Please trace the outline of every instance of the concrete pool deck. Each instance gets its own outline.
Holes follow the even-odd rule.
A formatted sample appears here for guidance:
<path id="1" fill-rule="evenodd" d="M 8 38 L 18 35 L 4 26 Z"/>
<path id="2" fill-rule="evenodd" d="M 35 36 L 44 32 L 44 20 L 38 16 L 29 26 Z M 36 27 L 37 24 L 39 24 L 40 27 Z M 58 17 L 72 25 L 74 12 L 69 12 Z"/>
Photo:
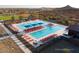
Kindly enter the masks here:
<path id="1" fill-rule="evenodd" d="M 22 38 L 23 38 L 27 41 L 33 46 L 36 47 L 40 45 L 41 43 L 37 45 L 35 45 L 34 46 L 33 41 L 37 41 L 38 42 L 43 39 L 52 35 L 57 34 L 56 38 L 57 37 L 63 35 L 65 29 L 56 31 L 55 33 L 52 33 L 43 37 L 38 39 L 38 40 L 29 34 L 31 33 L 43 30 L 44 29 L 46 29 L 44 28 L 39 30 L 38 30 L 28 33 L 24 33 L 25 37 L 23 35 Z M 50 23 L 53 24 L 52 28 L 54 26 L 56 26 L 60 24 Z M 64 26 L 62 27 L 66 28 L 66 26 L 61 25 L 59 26 Z M 51 22 L 47 22 L 49 23 Z M 28 38 L 29 38 L 29 39 L 28 40 Z M 32 39 L 32 40 L 31 41 L 31 39 Z M 32 42 L 29 42 L 30 41 Z"/>
<path id="2" fill-rule="evenodd" d="M 12 28 L 13 26 L 14 30 L 17 30 L 18 32 L 23 31 L 26 29 L 29 29 L 31 28 L 41 26 L 39 25 L 34 26 L 30 26 L 29 28 L 27 28 L 23 25 L 25 25 L 37 23 L 39 23 L 39 21 L 44 24 L 41 24 L 41 25 L 42 26 L 47 24 L 48 23 L 43 21 L 37 20 L 33 21 L 29 21 L 16 24 L 11 24 L 10 28 L 11 27 Z"/>
<path id="3" fill-rule="evenodd" d="M 39 39 L 38 40 L 38 41 L 36 40 L 38 39 L 36 39 L 30 35 L 28 34 L 23 34 L 25 35 L 21 37 L 23 38 L 33 46 L 36 47 L 41 46 L 39 45 L 44 43 L 41 42 L 40 41 L 41 40 L 54 35 L 54 34 L 58 34 L 54 37 L 51 38 L 55 38 L 62 35 L 64 32 L 65 31 L 60 30 L 58 31 L 53 34 L 52 33 L 43 37 Z M 33 43 L 34 41 L 40 42 L 39 44 L 35 45 Z M 25 36 L 25 37 L 24 38 L 24 36 Z M 29 39 L 28 40 L 28 38 L 29 38 Z M 31 40 L 31 41 L 30 42 L 30 40 Z"/>
<path id="4" fill-rule="evenodd" d="M 21 35 L 23 35 L 23 34 L 27 34 L 27 35 L 30 39 L 33 39 L 34 41 L 39 41 L 45 38 L 51 36 L 51 35 L 57 34 L 57 36 L 59 36 L 62 35 L 64 33 L 64 30 L 58 30 L 58 31 L 56 31 L 55 33 L 52 32 L 52 33 L 49 34 L 47 35 L 47 34 L 44 36 L 40 38 L 38 38 L 38 40 L 32 36 L 30 35 L 30 33 L 34 33 L 34 32 L 37 32 L 42 30 L 46 28 L 44 28 L 27 33 L 25 33 L 23 31 L 21 31 L 22 33 Z M 17 23 L 17 24 L 13 24 L 15 28 L 16 27 L 18 31 L 18 29 L 21 30 L 21 28 L 18 27 L 17 24 L 24 24 L 24 23 L 28 25 L 28 23 L 31 23 L 37 21 L 38 22 L 39 21 L 40 22 L 40 20 L 35 20 L 35 21 L 27 21 L 27 22 Z M 46 22 L 46 21 L 43 21 L 43 22 L 45 22 L 46 24 L 42 26 L 47 26 L 48 24 L 52 24 L 52 27 L 58 26 L 59 25 L 62 26 L 63 28 L 66 28 L 66 26 L 60 25 L 61 24 L 51 23 L 51 22 Z M 33 42 L 28 42 L 33 45 Z M 28 41 L 28 39 L 25 40 Z M 42 32 L 41 34 L 43 34 Z M 41 20 L 42 21 L 42 20 Z M 40 26 L 40 25 L 39 26 Z"/>

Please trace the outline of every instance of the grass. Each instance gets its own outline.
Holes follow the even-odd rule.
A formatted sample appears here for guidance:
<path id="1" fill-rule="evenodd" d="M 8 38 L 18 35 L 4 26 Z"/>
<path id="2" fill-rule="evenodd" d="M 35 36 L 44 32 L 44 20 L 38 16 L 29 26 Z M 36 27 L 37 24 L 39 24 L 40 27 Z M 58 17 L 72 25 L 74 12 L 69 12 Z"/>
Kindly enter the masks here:
<path id="1" fill-rule="evenodd" d="M 0 16 L 0 20 L 12 20 L 12 16 L 11 16 L 5 15 L 7 16 Z M 14 19 L 19 19 L 19 16 L 17 15 L 13 16 L 16 18 Z"/>

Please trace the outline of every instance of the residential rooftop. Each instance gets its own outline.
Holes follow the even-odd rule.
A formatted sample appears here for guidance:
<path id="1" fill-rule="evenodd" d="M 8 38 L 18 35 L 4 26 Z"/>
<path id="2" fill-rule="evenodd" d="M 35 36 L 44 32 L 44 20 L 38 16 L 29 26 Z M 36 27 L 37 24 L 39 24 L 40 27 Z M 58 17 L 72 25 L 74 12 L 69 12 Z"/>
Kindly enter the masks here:
<path id="1" fill-rule="evenodd" d="M 68 29 L 71 30 L 79 32 L 79 24 L 74 24 L 76 25 L 70 25 Z"/>

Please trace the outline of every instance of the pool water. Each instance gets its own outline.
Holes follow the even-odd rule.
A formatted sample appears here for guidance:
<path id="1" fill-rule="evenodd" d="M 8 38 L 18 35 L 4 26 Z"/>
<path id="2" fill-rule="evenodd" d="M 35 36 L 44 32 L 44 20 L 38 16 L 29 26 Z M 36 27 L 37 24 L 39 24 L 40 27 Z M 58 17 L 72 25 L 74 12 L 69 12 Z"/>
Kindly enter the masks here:
<path id="1" fill-rule="evenodd" d="M 18 24 L 15 25 L 18 27 L 19 27 L 19 31 L 22 31 L 26 29 L 35 27 L 36 26 L 40 26 L 40 25 L 44 27 L 43 29 L 37 31 L 31 32 L 27 33 L 34 38 L 36 38 L 34 39 L 39 41 L 42 37 L 47 36 L 50 34 L 53 34 L 60 30 L 65 30 L 65 27 L 61 25 L 51 26 L 46 25 L 48 24 L 48 22 L 42 21 L 33 21 L 31 22 L 27 23 L 29 22 L 25 22 Z"/>
<path id="2" fill-rule="evenodd" d="M 41 22 L 36 21 L 34 22 L 29 23 L 25 23 L 17 24 L 17 26 L 22 30 L 23 30 L 36 26 L 44 24 L 46 22 L 40 21 Z"/>
<path id="3" fill-rule="evenodd" d="M 62 26 L 59 25 L 55 26 L 51 27 L 53 26 L 45 26 L 45 28 L 41 30 L 36 32 L 30 33 L 30 35 L 37 39 L 41 38 L 52 33 L 54 34 L 55 32 L 60 30 L 64 30 L 66 29 Z"/>

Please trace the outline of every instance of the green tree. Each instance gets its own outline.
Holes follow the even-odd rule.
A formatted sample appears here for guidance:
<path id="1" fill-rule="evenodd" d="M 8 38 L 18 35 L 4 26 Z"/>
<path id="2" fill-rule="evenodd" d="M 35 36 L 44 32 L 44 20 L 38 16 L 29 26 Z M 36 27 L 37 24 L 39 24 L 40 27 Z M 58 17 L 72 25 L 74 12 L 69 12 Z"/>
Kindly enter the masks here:
<path id="1" fill-rule="evenodd" d="M 19 18 L 21 21 L 25 21 L 25 19 L 21 16 L 19 16 Z"/>
<path id="2" fill-rule="evenodd" d="M 13 16 L 10 18 L 13 20 L 15 20 L 15 17 Z"/>
<path id="3" fill-rule="evenodd" d="M 31 14 L 28 18 L 28 20 L 30 20 L 35 16 L 32 15 Z"/>
<path id="4" fill-rule="evenodd" d="M 62 20 L 61 23 L 65 25 L 68 25 L 69 24 L 68 20 Z"/>

